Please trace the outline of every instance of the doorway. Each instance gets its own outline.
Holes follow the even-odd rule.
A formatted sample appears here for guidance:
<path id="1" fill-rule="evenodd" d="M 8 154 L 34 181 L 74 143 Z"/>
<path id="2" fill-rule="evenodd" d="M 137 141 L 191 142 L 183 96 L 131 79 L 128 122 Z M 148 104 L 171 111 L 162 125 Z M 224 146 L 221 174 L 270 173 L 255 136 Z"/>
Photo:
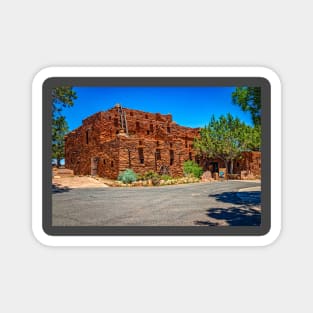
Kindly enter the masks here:
<path id="1" fill-rule="evenodd" d="M 98 158 L 96 157 L 92 157 L 91 160 L 91 174 L 92 176 L 96 176 L 98 171 Z"/>
<path id="2" fill-rule="evenodd" d="M 211 162 L 209 165 L 209 169 L 212 173 L 217 172 L 218 172 L 218 162 Z"/>

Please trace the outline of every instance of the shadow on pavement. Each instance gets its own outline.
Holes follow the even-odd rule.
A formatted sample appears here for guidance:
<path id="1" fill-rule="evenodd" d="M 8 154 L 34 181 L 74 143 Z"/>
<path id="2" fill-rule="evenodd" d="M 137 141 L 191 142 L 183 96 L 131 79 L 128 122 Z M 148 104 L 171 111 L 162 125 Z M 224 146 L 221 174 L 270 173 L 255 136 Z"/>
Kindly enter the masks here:
<path id="1" fill-rule="evenodd" d="M 260 226 L 261 222 L 261 211 L 251 208 L 245 207 L 218 208 L 211 208 L 206 211 L 206 215 L 210 218 L 214 219 L 214 222 L 209 220 L 205 221 L 195 221 L 195 225 L 204 226 L 221 226 L 226 223 L 230 226 Z M 220 220 L 220 221 L 215 220 Z"/>
<path id="2" fill-rule="evenodd" d="M 218 194 L 213 194 L 209 195 L 209 197 L 213 197 L 218 201 L 220 201 L 226 203 L 238 204 L 253 205 L 260 205 L 261 203 L 261 191 L 247 191 L 243 192 L 239 192 L 241 193 L 235 192 L 225 192 Z M 238 194 L 240 194 L 240 197 L 238 197 Z"/>
<path id="3" fill-rule="evenodd" d="M 52 193 L 58 193 L 69 192 L 69 191 L 73 189 L 71 188 L 70 188 L 67 186 L 63 186 L 59 184 L 52 184 Z"/>

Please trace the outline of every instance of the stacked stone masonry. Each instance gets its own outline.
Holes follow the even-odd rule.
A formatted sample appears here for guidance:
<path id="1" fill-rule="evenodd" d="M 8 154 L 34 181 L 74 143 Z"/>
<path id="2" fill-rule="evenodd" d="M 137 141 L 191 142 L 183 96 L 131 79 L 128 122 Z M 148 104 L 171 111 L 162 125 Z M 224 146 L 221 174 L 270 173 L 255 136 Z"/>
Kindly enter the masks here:
<path id="1" fill-rule="evenodd" d="M 133 169 L 136 173 L 143 174 L 148 171 L 152 171 L 178 177 L 183 175 L 183 162 L 190 159 L 195 160 L 208 170 L 212 162 L 197 159 L 193 144 L 193 139 L 199 135 L 199 128 L 193 128 L 181 126 L 174 122 L 171 114 L 164 115 L 145 112 L 126 108 L 117 105 L 113 108 L 104 112 L 99 112 L 85 119 L 80 127 L 69 133 L 65 139 L 65 162 L 66 168 L 72 169 L 75 175 L 97 175 L 113 179 L 117 179 L 119 172 L 129 168 Z M 260 171 L 260 152 L 254 154 L 247 152 L 240 161 L 236 161 L 234 169 L 238 171 L 252 169 L 257 176 Z M 219 167 L 221 162 L 217 160 Z"/>

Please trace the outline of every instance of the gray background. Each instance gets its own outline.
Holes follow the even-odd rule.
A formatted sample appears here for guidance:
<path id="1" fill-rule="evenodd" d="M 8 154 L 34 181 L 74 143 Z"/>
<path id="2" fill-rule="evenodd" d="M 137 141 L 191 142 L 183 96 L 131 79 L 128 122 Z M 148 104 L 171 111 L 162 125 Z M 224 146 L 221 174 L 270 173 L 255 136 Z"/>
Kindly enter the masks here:
<path id="1" fill-rule="evenodd" d="M 1 233 L 0 282 L 1 294 L 0 311 L 7 312 L 187 312 L 195 311 L 234 312 L 296 311 L 307 312 L 312 311 L 311 291 L 312 273 L 312 234 L 311 171 L 310 160 L 312 115 L 311 84 L 312 58 L 311 31 L 313 27 L 311 1 L 264 1 L 260 2 L 244 1 L 140 1 L 29 1 L 2 1 L 0 6 L 1 70 L 1 152 L 0 156 L 1 166 Z M 41 245 L 32 237 L 31 226 L 31 79 L 38 70 L 49 65 L 262 65 L 275 69 L 283 81 L 284 155 L 284 191 L 283 230 L 281 236 L 273 245 L 262 248 L 49 248 Z"/>

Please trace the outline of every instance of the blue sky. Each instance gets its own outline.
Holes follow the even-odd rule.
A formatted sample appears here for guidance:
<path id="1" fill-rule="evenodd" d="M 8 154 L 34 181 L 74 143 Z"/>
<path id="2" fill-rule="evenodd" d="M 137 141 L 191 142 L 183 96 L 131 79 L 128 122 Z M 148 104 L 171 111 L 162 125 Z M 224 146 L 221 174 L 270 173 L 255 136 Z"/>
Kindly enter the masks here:
<path id="1" fill-rule="evenodd" d="M 66 117 L 71 131 L 82 124 L 82 120 L 95 113 L 101 111 L 105 111 L 113 107 L 116 103 L 120 103 L 124 107 L 155 113 L 159 113 L 164 114 L 171 113 L 174 121 L 183 126 L 196 127 L 201 127 L 207 124 L 213 114 L 218 117 L 229 112 L 234 116 L 239 118 L 247 124 L 251 125 L 251 119 L 249 114 L 242 111 L 239 107 L 232 104 L 231 99 L 231 94 L 236 87 L 74 87 L 78 97 L 73 107 L 69 108 L 63 109 L 63 113 Z"/>

